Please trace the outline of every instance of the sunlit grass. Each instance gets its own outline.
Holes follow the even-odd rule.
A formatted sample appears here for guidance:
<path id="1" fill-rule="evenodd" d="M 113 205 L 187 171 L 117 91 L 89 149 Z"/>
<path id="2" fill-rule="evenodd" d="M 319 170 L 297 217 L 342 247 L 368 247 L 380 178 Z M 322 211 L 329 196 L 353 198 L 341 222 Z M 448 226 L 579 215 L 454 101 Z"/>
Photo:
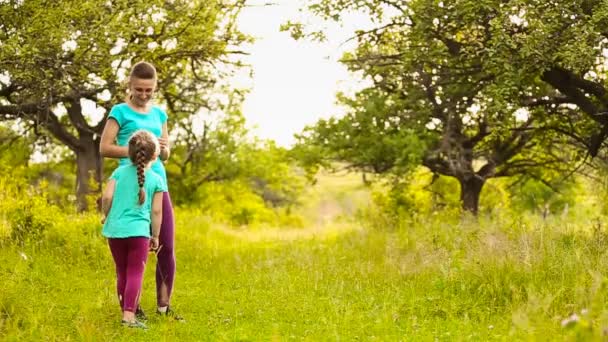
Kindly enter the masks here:
<path id="1" fill-rule="evenodd" d="M 48 228 L 42 240 L 16 244 L 5 239 L 0 248 L 0 330 L 1 340 L 92 340 L 179 340 L 183 341 L 218 340 L 477 340 L 602 340 L 608 325 L 608 310 L 604 307 L 608 297 L 608 233 L 598 217 L 552 216 L 546 220 L 534 215 L 513 216 L 506 214 L 464 219 L 438 215 L 394 222 L 380 216 L 356 221 L 353 216 L 341 214 L 302 228 L 260 227 L 252 231 L 219 224 L 191 210 L 177 210 L 177 277 L 173 306 L 188 319 L 186 324 L 163 320 L 155 316 L 153 254 L 147 267 L 142 304 L 151 317 L 148 332 L 136 331 L 121 327 L 112 260 L 95 215 L 53 216 L 55 224 Z M 329 191 L 319 191 L 308 199 L 308 209 L 324 201 L 339 199 L 349 189 L 359 189 L 359 178 L 354 177 Z"/>

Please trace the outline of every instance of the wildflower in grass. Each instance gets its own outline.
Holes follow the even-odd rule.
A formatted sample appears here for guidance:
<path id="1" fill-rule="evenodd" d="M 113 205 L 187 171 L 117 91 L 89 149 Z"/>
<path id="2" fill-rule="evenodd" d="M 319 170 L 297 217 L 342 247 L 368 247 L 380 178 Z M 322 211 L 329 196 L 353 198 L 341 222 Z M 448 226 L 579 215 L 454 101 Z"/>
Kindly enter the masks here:
<path id="1" fill-rule="evenodd" d="M 576 313 L 574 313 L 560 322 L 563 328 L 573 326 L 577 323 L 579 322 L 580 318 Z"/>

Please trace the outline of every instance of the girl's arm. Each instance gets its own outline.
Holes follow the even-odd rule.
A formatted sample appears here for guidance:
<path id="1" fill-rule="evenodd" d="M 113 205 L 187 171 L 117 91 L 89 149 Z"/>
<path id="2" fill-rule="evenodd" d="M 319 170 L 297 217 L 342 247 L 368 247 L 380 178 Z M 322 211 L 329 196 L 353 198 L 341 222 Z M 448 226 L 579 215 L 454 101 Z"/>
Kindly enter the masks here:
<path id="1" fill-rule="evenodd" d="M 105 223 L 105 220 L 111 208 L 113 198 L 115 189 L 115 185 L 116 181 L 112 178 L 107 184 L 103 194 L 102 197 L 102 223 Z"/>
<path id="2" fill-rule="evenodd" d="M 128 157 L 128 148 L 125 146 L 119 146 L 115 144 L 116 137 L 120 128 L 116 120 L 112 118 L 108 118 L 105 125 L 101 136 L 100 147 L 100 153 L 102 157 L 121 158 Z"/>
<path id="3" fill-rule="evenodd" d="M 164 161 L 168 159 L 170 155 L 169 138 L 168 132 L 167 123 L 165 122 L 162 127 L 162 131 L 161 136 L 159 139 L 160 149 L 160 158 L 163 162 Z"/>
<path id="4" fill-rule="evenodd" d="M 163 196 L 163 192 L 156 192 L 152 200 L 151 220 L 152 230 L 152 235 L 151 239 L 150 244 L 151 249 L 154 250 L 158 249 L 159 245 L 158 246 L 159 241 L 158 240 L 160 232 L 162 219 L 162 210 Z"/>

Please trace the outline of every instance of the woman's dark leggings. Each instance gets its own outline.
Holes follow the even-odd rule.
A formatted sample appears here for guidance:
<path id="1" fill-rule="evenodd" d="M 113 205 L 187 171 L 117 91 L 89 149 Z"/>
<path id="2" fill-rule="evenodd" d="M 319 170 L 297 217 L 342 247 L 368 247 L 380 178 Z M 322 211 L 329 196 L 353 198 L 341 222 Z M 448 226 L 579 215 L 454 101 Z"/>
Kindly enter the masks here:
<path id="1" fill-rule="evenodd" d="M 163 207 L 161 229 L 159 238 L 160 250 L 157 256 L 156 276 L 157 306 L 168 306 L 170 301 L 175 275 L 175 270 L 176 264 L 174 248 L 174 240 L 175 234 L 174 229 L 174 217 L 172 204 L 169 192 L 163 192 Z M 163 284 L 166 289 L 166 299 L 161 295 Z"/>
<path id="2" fill-rule="evenodd" d="M 133 237 L 131 238 L 109 238 L 108 242 L 116 266 L 117 282 L 117 291 L 122 311 L 135 312 L 138 305 L 141 293 L 144 271 L 149 249 L 149 239 L 145 237 Z"/>

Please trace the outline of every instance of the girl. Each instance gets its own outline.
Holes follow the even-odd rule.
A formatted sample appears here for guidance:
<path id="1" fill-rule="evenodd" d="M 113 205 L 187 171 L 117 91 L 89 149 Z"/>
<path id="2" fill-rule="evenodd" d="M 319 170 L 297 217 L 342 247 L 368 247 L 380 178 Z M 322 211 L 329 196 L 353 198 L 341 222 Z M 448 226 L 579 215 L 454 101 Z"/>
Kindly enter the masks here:
<path id="1" fill-rule="evenodd" d="M 109 245 L 116 267 L 118 296 L 123 314 L 122 319 L 122 324 L 131 327 L 147 329 L 146 325 L 135 318 L 135 312 L 139 302 L 148 250 L 157 250 L 159 246 L 159 235 L 161 227 L 162 213 L 162 194 L 166 189 L 164 181 L 154 172 L 150 170 L 150 165 L 158 156 L 160 149 L 156 137 L 144 130 L 139 130 L 132 135 L 128 142 L 128 154 L 132 164 L 119 167 L 112 174 L 102 197 L 102 223 L 104 223 L 102 233 L 108 240 Z"/>
<path id="2" fill-rule="evenodd" d="M 160 144 L 160 160 L 155 160 L 151 168 L 168 184 L 165 169 L 161 160 L 167 160 L 170 154 L 168 142 L 167 115 L 160 107 L 151 104 L 151 100 L 156 90 L 157 74 L 154 66 L 145 62 L 139 62 L 133 66 L 128 79 L 126 102 L 114 106 L 111 110 L 103 131 L 100 144 L 100 152 L 103 157 L 120 158 L 119 165 L 128 164 L 126 141 L 133 132 L 139 129 L 144 129 L 157 136 Z M 176 314 L 169 307 L 175 275 L 174 230 L 173 210 L 169 192 L 165 190 L 163 194 L 162 217 L 160 241 L 161 248 L 158 253 L 156 271 L 157 313 L 183 321 L 183 318 Z M 138 307 L 136 315 L 141 319 L 146 319 L 144 312 Z"/>

